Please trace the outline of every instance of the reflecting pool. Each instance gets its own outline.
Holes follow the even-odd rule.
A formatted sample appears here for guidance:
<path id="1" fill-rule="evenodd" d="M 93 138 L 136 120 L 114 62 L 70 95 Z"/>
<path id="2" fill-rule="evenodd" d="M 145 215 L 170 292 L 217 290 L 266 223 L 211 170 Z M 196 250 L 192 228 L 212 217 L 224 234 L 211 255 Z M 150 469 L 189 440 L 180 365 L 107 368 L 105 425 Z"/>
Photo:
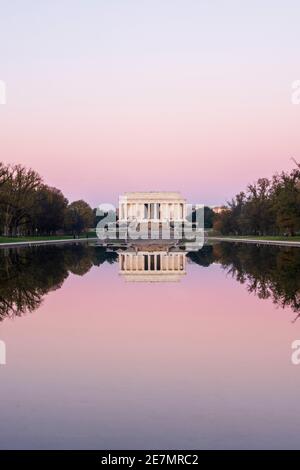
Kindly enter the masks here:
<path id="1" fill-rule="evenodd" d="M 226 243 L 206 245 L 199 251 L 189 252 L 171 246 L 107 248 L 91 243 L 0 249 L 0 338 L 6 345 L 6 365 L 0 365 L 1 403 L 0 449 L 219 449 L 300 448 L 300 404 L 299 400 L 300 366 L 292 364 L 292 342 L 300 337 L 300 248 Z"/>

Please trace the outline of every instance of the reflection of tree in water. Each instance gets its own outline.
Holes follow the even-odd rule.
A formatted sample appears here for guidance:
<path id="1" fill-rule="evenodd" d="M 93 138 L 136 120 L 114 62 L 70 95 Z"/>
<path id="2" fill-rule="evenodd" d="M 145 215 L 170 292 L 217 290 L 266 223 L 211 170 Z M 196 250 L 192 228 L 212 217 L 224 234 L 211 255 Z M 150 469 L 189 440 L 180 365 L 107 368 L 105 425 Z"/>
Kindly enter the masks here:
<path id="1" fill-rule="evenodd" d="M 239 282 L 246 285 L 249 292 L 254 293 L 261 299 L 266 299 L 271 298 L 274 303 L 283 308 L 289 306 L 292 310 L 300 315 L 300 248 L 272 246 L 265 245 L 221 243 L 213 246 L 205 246 L 199 252 L 187 254 L 193 261 L 203 266 L 207 266 L 208 261 L 218 263 Z"/>
<path id="2" fill-rule="evenodd" d="M 213 247 L 210 245 L 204 245 L 203 248 L 198 251 L 188 253 L 187 256 L 190 259 L 195 263 L 200 265 L 204 267 L 207 267 L 214 262 L 214 258 Z"/>
<path id="3" fill-rule="evenodd" d="M 27 312 L 31 312 L 40 306 L 45 295 L 49 292 L 60 288 L 70 273 L 77 275 L 84 275 L 90 270 L 92 266 L 99 266 L 106 261 L 113 264 L 117 259 L 117 253 L 113 252 L 106 252 L 106 250 L 100 247 L 79 244 L 77 245 L 65 245 L 63 246 L 53 245 L 45 247 L 40 246 L 36 246 L 24 248 L 11 248 L 0 250 L 0 320 L 8 316 L 12 316 L 21 315 Z"/>
<path id="4" fill-rule="evenodd" d="M 0 320 L 8 316 L 22 315 L 27 312 L 31 312 L 40 306 L 45 295 L 51 291 L 60 288 L 70 273 L 81 276 L 85 274 L 94 266 L 99 266 L 105 262 L 112 263 L 116 262 L 118 256 L 116 252 L 107 252 L 105 248 L 81 244 L 73 245 L 59 245 L 39 246 L 23 248 L 9 248 L 0 250 Z M 207 245 L 197 252 L 188 253 L 187 257 L 193 262 L 206 267 L 213 263 L 218 263 L 239 282 L 246 285 L 249 292 L 254 293 L 261 299 L 271 298 L 275 304 L 284 308 L 288 306 L 300 316 L 300 249 L 296 248 L 243 244 L 222 243 L 211 246 Z"/>

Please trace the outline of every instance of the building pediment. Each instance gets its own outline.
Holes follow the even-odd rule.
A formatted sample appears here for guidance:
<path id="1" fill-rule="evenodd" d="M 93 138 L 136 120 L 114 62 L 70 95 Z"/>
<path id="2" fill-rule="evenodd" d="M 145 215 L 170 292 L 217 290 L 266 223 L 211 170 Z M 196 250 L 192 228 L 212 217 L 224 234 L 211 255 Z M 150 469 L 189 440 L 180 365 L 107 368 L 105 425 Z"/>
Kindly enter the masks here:
<path id="1" fill-rule="evenodd" d="M 186 201 L 179 192 L 175 191 L 171 192 L 165 191 L 157 192 L 159 191 L 151 191 L 147 192 L 125 192 L 121 199 L 126 199 L 129 201 L 143 201 L 148 202 L 171 201 L 169 202 L 176 201 L 184 202 Z"/>

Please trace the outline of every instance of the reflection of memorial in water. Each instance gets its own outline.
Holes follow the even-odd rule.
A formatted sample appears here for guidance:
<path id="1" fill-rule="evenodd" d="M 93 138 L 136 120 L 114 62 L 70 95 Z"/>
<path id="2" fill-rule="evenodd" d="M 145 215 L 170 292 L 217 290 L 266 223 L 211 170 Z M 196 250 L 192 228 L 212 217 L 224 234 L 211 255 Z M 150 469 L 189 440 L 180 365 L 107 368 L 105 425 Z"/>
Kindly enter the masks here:
<path id="1" fill-rule="evenodd" d="M 129 250 L 119 253 L 119 273 L 123 276 L 126 281 L 155 282 L 179 282 L 186 273 L 186 252 L 182 251 L 168 251 L 160 247 L 155 250 L 140 249 L 139 251 L 135 250 Z"/>
<path id="2" fill-rule="evenodd" d="M 128 281 L 160 282 L 167 281 L 179 281 L 186 274 L 187 264 L 194 263 L 201 268 L 208 268 L 211 264 L 219 265 L 251 293 L 256 295 L 261 299 L 271 299 L 275 305 L 284 309 L 289 308 L 296 314 L 295 320 L 300 318 L 300 248 L 257 245 L 222 243 L 204 246 L 201 250 L 188 252 L 174 240 L 162 241 L 154 240 L 150 242 L 136 241 L 118 250 L 93 244 L 51 245 L 0 249 L 0 322 L 5 318 L 23 315 L 40 307 L 45 296 L 62 287 L 69 274 L 83 276 L 94 267 L 101 268 L 104 263 L 111 265 L 119 261 L 121 275 Z"/>

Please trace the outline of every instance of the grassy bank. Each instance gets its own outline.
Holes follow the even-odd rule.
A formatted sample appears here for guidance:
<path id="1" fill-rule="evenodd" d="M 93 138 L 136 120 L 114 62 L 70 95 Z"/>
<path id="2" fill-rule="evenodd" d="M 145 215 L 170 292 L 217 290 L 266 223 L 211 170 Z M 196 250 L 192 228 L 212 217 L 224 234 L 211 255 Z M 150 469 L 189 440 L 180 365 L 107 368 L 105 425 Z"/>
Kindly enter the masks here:
<path id="1" fill-rule="evenodd" d="M 55 235 L 53 236 L 39 236 L 17 237 L 8 237 L 0 236 L 0 244 L 3 243 L 25 242 L 28 241 L 41 241 L 62 240 L 67 239 L 65 240 L 73 239 L 73 235 Z M 88 238 L 92 238 L 96 237 L 96 233 L 94 232 L 89 232 L 88 234 Z M 78 237 L 81 239 L 87 239 L 87 238 L 86 234 L 83 234 Z"/>
<path id="2" fill-rule="evenodd" d="M 243 239 L 248 240 L 246 239 L 257 240 L 264 240 L 269 241 L 267 240 L 274 241 L 300 241 L 300 236 L 252 236 L 250 235 L 246 236 L 226 235 L 208 235 L 209 238 L 222 238 L 227 239 L 225 238 Z"/>

